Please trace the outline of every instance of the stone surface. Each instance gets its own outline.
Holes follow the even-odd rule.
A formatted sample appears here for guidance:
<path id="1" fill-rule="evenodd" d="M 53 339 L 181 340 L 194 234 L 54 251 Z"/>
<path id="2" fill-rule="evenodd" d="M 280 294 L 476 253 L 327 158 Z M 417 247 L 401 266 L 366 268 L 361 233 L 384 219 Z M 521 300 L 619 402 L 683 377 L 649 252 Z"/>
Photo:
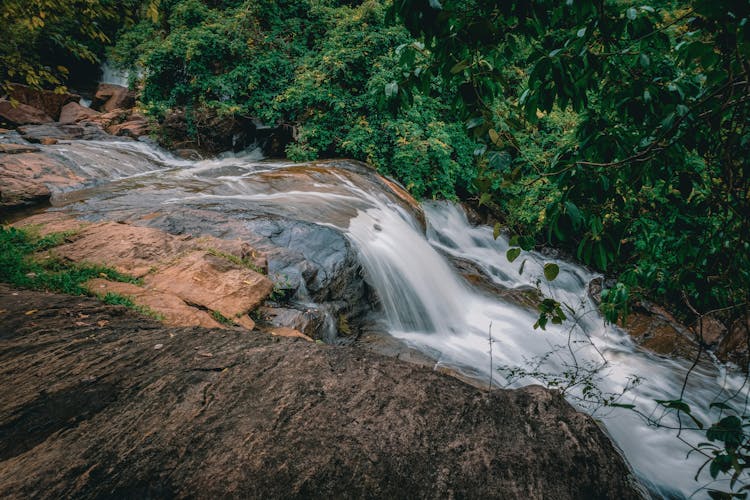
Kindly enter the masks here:
<path id="1" fill-rule="evenodd" d="M 222 326 L 208 314 L 216 311 L 230 321 L 247 329 L 254 329 L 255 323 L 246 314 L 258 307 L 273 290 L 273 283 L 263 274 L 265 259 L 259 252 L 246 243 L 238 241 L 224 241 L 209 237 L 195 238 L 188 235 L 174 236 L 157 229 L 113 222 L 85 223 L 59 212 L 41 214 L 20 220 L 13 225 L 20 227 L 34 226 L 41 234 L 65 231 L 74 232 L 63 244 L 50 250 L 49 254 L 75 263 L 89 263 L 113 268 L 126 275 L 143 279 L 143 286 L 124 283 L 114 283 L 104 280 L 94 280 L 86 285 L 95 294 L 117 293 L 131 297 L 136 304 L 147 307 L 164 316 L 166 324 L 181 326 L 195 325 L 217 327 Z"/>
<path id="2" fill-rule="evenodd" d="M 30 144 L 0 143 L 0 154 L 10 154 L 29 153 L 38 152 L 40 149 Z"/>
<path id="3" fill-rule="evenodd" d="M 19 127 L 18 131 L 23 137 L 26 140 L 33 143 L 38 143 L 47 138 L 51 138 L 59 140 L 74 140 L 78 139 L 89 140 L 106 140 L 111 137 L 96 124 L 87 122 L 81 122 L 74 124 L 67 124 L 53 123 L 38 125 L 30 125 Z"/>
<path id="4" fill-rule="evenodd" d="M 110 112 L 116 109 L 126 109 L 135 106 L 135 93 L 124 87 L 118 85 L 101 83 L 92 99 L 91 108 L 98 111 L 106 112 Z"/>
<path id="5" fill-rule="evenodd" d="M 273 289 L 273 283 L 266 277 L 250 269 L 241 267 L 227 260 L 204 251 L 195 251 L 177 260 L 172 264 L 158 269 L 144 278 L 144 282 L 147 287 L 176 295 L 184 301 L 219 313 L 231 320 L 257 308 Z"/>
<path id="6" fill-rule="evenodd" d="M 732 322 L 731 326 L 726 334 L 721 340 L 717 349 L 717 355 L 722 361 L 734 363 L 747 372 L 749 367 L 750 343 L 750 319 L 745 320 L 739 318 Z"/>
<path id="7" fill-rule="evenodd" d="M 0 122 L 6 122 L 12 125 L 41 124 L 55 121 L 43 111 L 28 105 L 21 103 L 12 104 L 9 100 L 0 99 Z"/>
<path id="8" fill-rule="evenodd" d="M 292 328 L 284 327 L 277 327 L 268 331 L 273 336 L 293 338 L 301 338 L 310 342 L 313 342 L 313 339 L 298 330 Z"/>
<path id="9" fill-rule="evenodd" d="M 8 154 L 0 155 L 0 207 L 16 207 L 38 203 L 48 200 L 51 196 L 50 185 L 61 187 L 69 187 L 82 183 L 83 179 L 74 173 L 60 161 L 50 156 L 37 152 L 25 152 L 27 153 Z"/>
<path id="10" fill-rule="evenodd" d="M 134 113 L 128 117 L 126 121 L 117 124 L 111 125 L 107 127 L 107 132 L 116 136 L 124 136 L 134 138 L 147 135 L 150 133 L 150 126 L 148 120 L 142 115 Z"/>
<path id="11" fill-rule="evenodd" d="M 487 394 L 440 373 L 351 348 L 334 347 L 237 331 L 167 328 L 119 307 L 105 306 L 90 299 L 1 288 L 0 293 L 0 496 L 7 498 L 47 497 L 106 498 L 228 497 L 247 498 L 427 497 L 432 498 L 638 498 L 622 459 L 592 419 L 575 411 L 560 396 L 538 387 Z"/>
<path id="12" fill-rule="evenodd" d="M 16 100 L 21 103 L 31 106 L 40 110 L 53 119 L 49 121 L 58 120 L 62 109 L 66 104 L 73 102 L 78 103 L 81 99 L 80 95 L 70 93 L 36 89 L 25 85 L 15 84 L 9 93 L 10 98 Z"/>
<path id="13" fill-rule="evenodd" d="M 179 326 L 199 326 L 217 328 L 223 327 L 206 312 L 187 305 L 183 300 L 173 294 L 158 291 L 128 283 L 114 282 L 103 279 L 94 279 L 83 285 L 94 295 L 103 296 L 109 293 L 115 293 L 129 298 L 136 304 L 147 308 L 157 314 L 163 316 L 163 322 L 168 325 Z"/>
<path id="14" fill-rule="evenodd" d="M 61 113 L 58 121 L 62 123 L 74 123 L 86 120 L 90 120 L 99 116 L 100 113 L 90 108 L 83 106 L 76 102 L 71 102 L 62 107 Z"/>

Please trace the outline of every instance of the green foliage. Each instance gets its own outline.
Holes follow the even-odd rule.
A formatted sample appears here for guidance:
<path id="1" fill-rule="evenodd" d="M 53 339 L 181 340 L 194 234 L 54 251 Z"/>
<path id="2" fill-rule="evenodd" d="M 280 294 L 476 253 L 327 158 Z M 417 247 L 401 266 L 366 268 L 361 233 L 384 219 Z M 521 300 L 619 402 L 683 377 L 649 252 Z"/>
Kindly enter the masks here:
<path id="1" fill-rule="evenodd" d="M 212 311 L 211 314 L 212 318 L 221 324 L 227 326 L 233 326 L 235 323 L 230 319 L 221 314 L 219 311 Z"/>
<path id="2" fill-rule="evenodd" d="M 141 0 L 4 0 L 0 5 L 0 88 L 7 88 L 12 82 L 25 84 L 35 87 L 63 87 L 70 76 L 70 65 L 88 64 L 95 66 L 114 33 L 123 23 L 127 23 L 138 9 Z"/>
<path id="3" fill-rule="evenodd" d="M 507 215 L 511 229 L 568 249 L 583 262 L 616 275 L 629 292 L 607 303 L 609 319 L 625 313 L 628 301 L 644 296 L 669 303 L 685 317 L 721 310 L 729 323 L 747 308 L 750 291 L 750 161 L 750 65 L 750 1 L 659 2 L 647 6 L 633 2 L 513 2 L 491 3 L 469 0 L 447 0 L 440 3 L 405 0 L 394 2 L 394 8 L 414 35 L 421 36 L 426 46 L 414 49 L 430 56 L 421 63 L 402 58 L 409 75 L 399 89 L 421 89 L 437 81 L 458 89 L 456 107 L 473 135 L 487 144 L 481 160 L 499 167 L 480 170 L 478 187 L 483 204 Z M 562 139 L 545 137 L 553 116 Z"/>
<path id="4" fill-rule="evenodd" d="M 52 291 L 77 295 L 86 295 L 90 293 L 80 285 L 91 279 L 101 277 L 113 281 L 138 283 L 138 280 L 106 267 L 90 265 L 73 264 L 49 255 L 38 254 L 62 243 L 71 233 L 54 233 L 41 238 L 34 236 L 32 232 L 9 227 L 0 227 L 0 281 L 12 284 L 20 287 Z"/>
<path id="5" fill-rule="evenodd" d="M 165 319 L 164 315 L 156 312 L 148 307 L 136 304 L 130 297 L 121 294 L 110 292 L 108 292 L 104 295 L 98 295 L 99 299 L 106 304 L 123 306 L 133 310 L 141 314 L 152 318 L 158 321 L 161 321 Z"/>
<path id="6" fill-rule="evenodd" d="M 386 2 L 371 0 L 359 3 L 332 0 L 289 2 L 251 1 L 217 2 L 181 0 L 161 3 L 158 23 L 146 19 L 121 33 L 111 55 L 121 66 L 145 70 L 141 99 L 151 113 L 158 116 L 173 108 L 184 108 L 188 117 L 201 114 L 253 117 L 271 125 L 284 126 L 292 130 L 295 140 L 286 147 L 286 155 L 294 161 L 307 161 L 329 156 L 348 156 L 371 163 L 383 173 L 396 177 L 417 196 L 456 198 L 456 193 L 473 190 L 475 141 L 465 135 L 463 125 L 455 120 L 448 100 L 428 90 L 411 97 L 414 107 L 401 110 L 397 105 L 405 95 L 395 83 L 403 78 L 398 64 L 400 47 L 414 41 L 403 26 L 386 20 Z"/>

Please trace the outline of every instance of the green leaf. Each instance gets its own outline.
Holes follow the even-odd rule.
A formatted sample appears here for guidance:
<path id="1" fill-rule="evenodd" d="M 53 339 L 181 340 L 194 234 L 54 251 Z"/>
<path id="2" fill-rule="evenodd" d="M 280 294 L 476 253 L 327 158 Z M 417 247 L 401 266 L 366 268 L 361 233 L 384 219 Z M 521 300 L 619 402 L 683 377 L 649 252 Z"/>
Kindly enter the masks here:
<path id="1" fill-rule="evenodd" d="M 506 256 L 509 262 L 512 262 L 517 259 L 521 252 L 521 249 L 517 247 L 512 247 L 514 248 L 509 248 L 506 253 Z"/>
<path id="2" fill-rule="evenodd" d="M 501 227 L 500 223 L 495 223 L 493 230 L 493 237 L 496 241 L 499 236 L 501 231 Z"/>
<path id="3" fill-rule="evenodd" d="M 548 263 L 544 265 L 544 274 L 545 278 L 549 281 L 553 281 L 557 277 L 559 273 L 559 265 L 552 263 Z"/>
<path id="4" fill-rule="evenodd" d="M 587 28 L 585 26 L 577 31 L 577 36 L 578 38 L 582 38 L 585 36 Z"/>
<path id="5" fill-rule="evenodd" d="M 462 60 L 454 65 L 451 69 L 450 72 L 452 74 L 456 74 L 464 70 L 470 66 L 470 61 L 468 60 Z"/>
<path id="6" fill-rule="evenodd" d="M 398 83 L 394 82 L 387 83 L 385 86 L 385 95 L 390 98 L 396 96 L 398 92 Z"/>
<path id="7" fill-rule="evenodd" d="M 497 146 L 501 146 L 501 142 L 499 134 L 493 129 L 490 129 L 488 132 L 489 137 L 492 142 Z"/>
<path id="8" fill-rule="evenodd" d="M 637 15 L 637 11 L 635 8 L 631 7 L 632 8 L 628 8 L 626 12 L 627 18 L 632 21 L 636 19 Z"/>

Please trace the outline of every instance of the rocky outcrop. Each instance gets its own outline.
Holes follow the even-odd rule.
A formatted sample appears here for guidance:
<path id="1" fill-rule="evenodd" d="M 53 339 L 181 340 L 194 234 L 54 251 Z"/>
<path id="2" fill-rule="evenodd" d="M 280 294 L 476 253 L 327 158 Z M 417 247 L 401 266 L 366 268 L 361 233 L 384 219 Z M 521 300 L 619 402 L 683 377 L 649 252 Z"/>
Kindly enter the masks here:
<path id="1" fill-rule="evenodd" d="M 96 279 L 83 285 L 93 294 L 103 296 L 111 292 L 128 297 L 137 305 L 146 308 L 163 317 L 167 324 L 182 326 L 194 325 L 220 327 L 216 320 L 220 318 L 227 323 L 253 329 L 256 323 L 247 315 L 259 306 L 273 290 L 273 283 L 264 275 L 266 264 L 265 257 L 247 244 L 237 241 L 224 241 L 208 237 L 174 236 L 155 229 L 111 222 L 87 223 L 59 213 L 52 212 L 24 219 L 16 223 L 17 227 L 33 227 L 42 234 L 64 232 L 69 235 L 65 243 L 49 251 L 48 257 L 60 258 L 71 262 L 92 264 L 114 268 L 125 275 L 142 279 L 140 284 L 114 282 L 103 279 Z"/>
<path id="2" fill-rule="evenodd" d="M 76 123 L 81 121 L 94 119 L 100 115 L 100 113 L 90 108 L 85 107 L 76 102 L 72 102 L 67 104 L 62 108 L 59 119 L 59 123 Z"/>
<path id="3" fill-rule="evenodd" d="M 39 125 L 30 125 L 18 127 L 17 130 L 26 141 L 33 143 L 41 143 L 46 139 L 67 140 L 105 140 L 111 137 L 100 127 L 92 123 L 84 122 L 71 124 L 50 123 Z"/>
<path id="4" fill-rule="evenodd" d="M 638 498 L 623 460 L 591 418 L 574 411 L 561 396 L 538 387 L 487 394 L 439 373 L 367 352 L 228 330 L 166 328 L 121 308 L 103 305 L 89 299 L 0 288 L 0 495 L 4 498 L 236 497 L 241 498 L 378 497 L 567 498 Z"/>
<path id="5" fill-rule="evenodd" d="M 49 185 L 64 187 L 80 184 L 83 180 L 57 159 L 39 152 L 31 152 L 28 146 L 5 144 L 11 151 L 0 155 L 0 208 L 9 208 L 35 204 L 49 200 L 51 193 Z"/>
<path id="6" fill-rule="evenodd" d="M 80 95 L 74 94 L 67 92 L 59 92 L 55 91 L 38 89 L 24 85 L 14 84 L 11 89 L 8 95 L 9 98 L 23 104 L 38 109 L 53 119 L 49 121 L 55 121 L 59 119 L 63 106 L 72 102 L 78 103 L 81 99 Z"/>
<path id="7" fill-rule="evenodd" d="M 125 109 L 132 108 L 135 104 L 135 92 L 131 91 L 125 87 L 113 84 L 100 84 L 92 100 L 91 108 L 98 111 L 109 112 L 119 109 Z"/>
<path id="8" fill-rule="evenodd" d="M 0 123 L 5 122 L 14 126 L 30 124 L 41 124 L 54 121 L 51 117 L 44 112 L 31 106 L 21 103 L 13 103 L 4 99 L 0 99 Z"/>

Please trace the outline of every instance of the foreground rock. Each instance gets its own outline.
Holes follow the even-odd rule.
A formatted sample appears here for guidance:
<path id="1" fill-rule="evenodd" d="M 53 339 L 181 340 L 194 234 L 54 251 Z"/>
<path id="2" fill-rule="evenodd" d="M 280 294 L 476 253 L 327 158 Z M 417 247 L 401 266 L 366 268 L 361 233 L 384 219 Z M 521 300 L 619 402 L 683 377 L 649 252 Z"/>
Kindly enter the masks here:
<path id="1" fill-rule="evenodd" d="M 103 306 L 89 299 L 8 289 L 0 284 L 0 496 L 6 498 L 213 497 L 383 497 L 564 498 L 638 498 L 622 460 L 592 419 L 574 411 L 561 397 L 536 386 L 516 391 L 495 391 L 491 397 L 456 380 L 422 368 L 358 350 L 224 330 L 167 329 L 121 308 Z"/>

